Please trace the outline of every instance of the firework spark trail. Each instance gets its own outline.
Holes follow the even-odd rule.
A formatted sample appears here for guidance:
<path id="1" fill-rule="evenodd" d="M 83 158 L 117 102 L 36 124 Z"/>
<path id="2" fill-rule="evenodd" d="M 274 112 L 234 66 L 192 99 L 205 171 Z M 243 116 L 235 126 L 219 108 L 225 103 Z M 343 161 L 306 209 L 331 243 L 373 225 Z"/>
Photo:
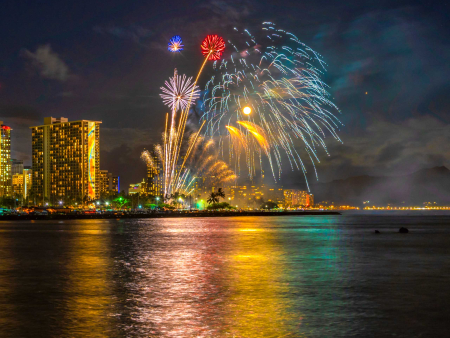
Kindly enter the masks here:
<path id="1" fill-rule="evenodd" d="M 210 60 L 219 60 L 222 54 L 225 49 L 225 44 L 223 38 L 216 35 L 208 35 L 203 41 L 200 47 L 203 55 L 205 59 L 196 77 L 186 108 L 184 109 L 179 127 L 179 133 L 181 136 L 179 141 L 180 146 L 183 138 L 188 115 L 190 107 L 193 97 L 195 87 L 207 61 Z"/>
<path id="2" fill-rule="evenodd" d="M 272 161 L 270 145 L 268 141 L 267 142 L 267 137 L 265 132 L 263 128 L 260 127 L 254 123 L 247 121 L 236 121 L 239 125 L 243 126 L 253 136 L 261 148 L 265 153 L 269 161 L 270 166 L 273 172 L 273 165 Z"/>
<path id="3" fill-rule="evenodd" d="M 178 187 L 178 180 L 182 171 L 177 169 L 178 160 L 185 126 L 184 117 L 184 111 L 186 108 L 188 113 L 191 103 L 195 105 L 195 101 L 199 96 L 199 90 L 195 83 L 192 83 L 192 77 L 187 78 L 185 75 L 179 76 L 175 68 L 174 76 L 165 82 L 165 87 L 161 87 L 163 94 L 160 94 L 164 103 L 171 108 L 170 123 L 169 122 L 169 114 L 166 115 L 166 120 L 165 131 L 163 135 L 163 139 L 160 153 L 162 165 L 164 187 L 163 190 L 165 196 L 171 194 L 174 188 Z M 177 125 L 177 111 L 182 110 Z"/>
<path id="4" fill-rule="evenodd" d="M 153 169 L 156 169 L 157 167 L 152 157 L 149 152 L 150 151 L 144 150 L 141 155 L 141 159 L 145 162 L 147 166 Z"/>
<path id="5" fill-rule="evenodd" d="M 198 99 L 200 92 L 197 86 L 192 83 L 192 77 L 187 78 L 185 75 L 179 76 L 176 68 L 174 71 L 174 76 L 165 82 L 166 87 L 160 87 L 164 94 L 160 94 L 163 100 L 163 102 L 171 108 L 171 122 L 169 130 L 168 142 L 163 141 L 166 146 L 166 161 L 168 168 L 166 168 L 166 182 L 169 191 L 171 179 L 175 173 L 178 151 L 177 147 L 182 144 L 178 144 L 178 131 L 175 127 L 176 115 L 177 111 L 185 109 L 190 101 Z"/>
<path id="6" fill-rule="evenodd" d="M 197 133 L 195 135 L 194 139 L 192 143 L 189 147 L 187 151 L 182 164 L 180 168 L 179 173 L 183 172 L 184 167 L 186 162 L 190 155 L 192 150 L 194 147 L 198 139 L 202 128 L 205 123 L 205 121 L 203 121 L 203 122 Z M 174 179 L 177 180 L 177 177 Z"/>
<path id="7" fill-rule="evenodd" d="M 274 178 L 280 177 L 282 170 L 282 158 L 287 157 L 291 168 L 301 170 L 306 175 L 306 167 L 298 149 L 300 143 L 314 167 L 319 162 L 318 153 L 319 148 L 328 153 L 324 138 L 328 134 L 340 141 L 337 131 L 342 124 L 334 114 L 338 109 L 330 99 L 327 86 L 322 79 L 326 64 L 320 55 L 304 44 L 294 34 L 275 28 L 274 23 L 264 23 L 258 38 L 254 36 L 247 30 L 241 32 L 236 28 L 237 42 L 228 41 L 235 51 L 228 57 L 213 63 L 215 73 L 206 84 L 204 97 L 205 111 L 201 119 L 207 121 L 206 134 L 212 137 L 219 135 L 221 140 L 228 138 L 229 158 L 236 161 L 235 166 L 239 169 L 239 148 L 245 149 L 245 161 L 248 167 L 250 177 L 254 176 L 257 159 L 262 162 L 261 153 L 268 159 Z M 252 110 L 252 115 L 243 115 L 242 110 L 244 106 L 249 106 Z"/>
<path id="8" fill-rule="evenodd" d="M 217 182 L 235 177 L 233 173 L 224 162 L 219 171 L 215 166 L 212 170 L 214 163 L 210 164 L 206 162 L 196 170 L 194 164 L 189 162 L 198 149 L 200 144 L 205 140 L 200 134 L 206 121 L 203 122 L 197 132 L 191 135 L 188 139 L 188 147 L 181 164 L 179 164 L 179 159 L 186 126 L 187 119 L 190 107 L 199 96 L 198 90 L 196 84 L 204 67 L 208 59 L 208 55 L 204 61 L 194 83 L 191 82 L 192 78 L 178 76 L 176 68 L 174 72 L 174 77 L 165 83 L 167 88 L 163 87 L 161 88 L 164 94 L 160 94 L 164 101 L 172 110 L 171 114 L 166 114 L 165 130 L 162 137 L 162 145 L 155 146 L 155 152 L 159 157 L 162 164 L 163 181 L 164 185 L 163 190 L 164 197 L 167 198 L 176 192 L 187 194 L 192 192 L 192 185 L 195 180 L 196 176 L 200 174 L 202 170 L 206 168 L 209 173 L 214 169 L 216 174 L 220 174 L 220 178 L 216 177 Z M 156 166 L 149 152 L 145 151 L 140 156 L 152 169 Z M 207 152 L 212 149 L 214 144 L 213 140 L 208 140 L 205 144 L 202 156 L 205 157 Z M 180 108 L 182 111 L 177 120 L 177 112 Z M 192 168 L 188 168 L 187 162 Z"/>
<path id="9" fill-rule="evenodd" d="M 236 179 L 234 171 L 230 169 L 227 163 L 218 159 L 218 153 L 213 140 L 206 140 L 197 133 L 191 137 L 190 147 L 191 151 L 190 156 L 186 155 L 186 159 L 183 163 L 183 167 L 177 168 L 176 176 L 165 176 L 164 180 L 168 179 L 167 183 L 170 190 L 165 191 L 165 197 L 170 198 L 169 196 L 177 192 L 181 194 L 189 195 L 193 192 L 195 179 L 201 177 L 205 180 L 208 185 L 216 185 Z M 141 159 L 150 167 L 159 171 L 149 151 L 145 150 L 141 155 Z M 165 155 L 160 144 L 155 147 L 155 153 L 163 163 Z M 201 152 L 197 156 L 193 156 L 194 152 L 193 148 Z"/>

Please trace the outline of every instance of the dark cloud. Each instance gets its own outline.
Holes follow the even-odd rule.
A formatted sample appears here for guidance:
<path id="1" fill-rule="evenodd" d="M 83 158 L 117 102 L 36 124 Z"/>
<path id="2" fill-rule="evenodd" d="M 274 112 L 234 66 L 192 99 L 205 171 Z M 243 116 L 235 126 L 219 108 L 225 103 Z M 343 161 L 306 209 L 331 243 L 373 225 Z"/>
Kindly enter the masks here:
<path id="1" fill-rule="evenodd" d="M 28 127 L 40 124 L 38 120 L 39 112 L 35 108 L 27 106 L 7 105 L 0 105 L 0 121 L 2 121 L 13 129 L 11 133 L 11 157 L 13 158 L 22 159 L 26 165 L 31 165 L 31 131 Z"/>
<path id="2" fill-rule="evenodd" d="M 357 119 L 368 112 L 381 113 L 392 119 L 402 119 L 411 115 L 427 95 L 434 93 L 448 83 L 448 73 L 442 70 L 450 55 L 450 45 L 437 34 L 439 27 L 432 17 L 421 13 L 421 9 L 414 7 L 402 7 L 394 9 L 372 11 L 355 17 L 347 23 L 323 27 L 315 40 L 316 48 L 322 51 L 330 64 L 329 69 L 330 86 L 344 114 L 344 120 L 355 119 L 351 122 L 365 123 Z"/>
<path id="3" fill-rule="evenodd" d="M 127 191 L 129 184 L 141 182 L 146 175 L 146 164 L 140 160 L 140 155 L 142 151 L 142 147 L 131 147 L 127 144 L 123 144 L 109 151 L 102 150 L 100 155 L 101 163 L 107 163 L 107 166 L 102 165 L 102 169 L 108 170 L 114 174 L 112 175 L 117 175 L 121 177 L 121 190 Z"/>
<path id="4" fill-rule="evenodd" d="M 450 167 L 450 125 L 430 116 L 423 116 L 415 118 L 410 118 L 401 122 L 391 122 L 379 116 L 371 121 L 366 129 L 359 135 L 347 135 L 344 139 L 344 144 L 340 145 L 336 142 L 328 142 L 331 157 L 323 157 L 323 161 L 318 166 L 319 178 L 323 181 L 356 175 L 368 174 L 378 176 L 410 173 L 422 168 L 445 165 Z"/>
<path id="5" fill-rule="evenodd" d="M 63 82 L 68 81 L 70 74 L 69 68 L 66 64 L 60 57 L 57 53 L 54 52 L 49 44 L 45 45 L 39 46 L 34 54 L 28 50 L 23 50 L 22 55 L 30 60 L 31 60 L 33 66 L 38 70 L 40 75 L 44 78 L 56 80 Z"/>
<path id="6" fill-rule="evenodd" d="M 114 149 L 119 147 L 124 144 L 132 148 L 150 148 L 154 144 L 159 143 L 161 139 L 161 135 L 154 132 L 154 130 L 149 128 L 145 129 L 129 128 L 114 128 L 102 127 L 101 129 L 102 149 L 106 151 L 111 151 Z"/>
<path id="7" fill-rule="evenodd" d="M 151 37 L 155 33 L 151 30 L 138 25 L 132 25 L 128 27 L 110 26 L 106 27 L 94 26 L 94 31 L 100 34 L 109 34 L 118 38 L 129 39 L 137 43 L 140 43 L 147 38 Z"/>
<path id="8" fill-rule="evenodd" d="M 251 13 L 252 2 L 243 0 L 237 1 L 212 0 L 200 6 L 206 8 L 219 17 L 223 17 L 228 22 L 235 23 L 247 16 Z"/>

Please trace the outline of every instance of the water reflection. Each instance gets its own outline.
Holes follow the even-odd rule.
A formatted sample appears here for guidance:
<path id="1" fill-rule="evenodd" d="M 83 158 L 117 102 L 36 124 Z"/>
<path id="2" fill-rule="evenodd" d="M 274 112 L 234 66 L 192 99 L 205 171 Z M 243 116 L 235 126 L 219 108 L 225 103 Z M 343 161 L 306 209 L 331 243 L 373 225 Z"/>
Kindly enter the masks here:
<path id="1" fill-rule="evenodd" d="M 308 325 L 330 315 L 326 306 L 333 303 L 331 286 L 324 292 L 324 284 L 339 278 L 340 254 L 337 250 L 338 232 L 328 220 L 323 220 L 319 227 L 294 223 L 282 229 L 270 220 L 266 221 L 256 218 L 219 220 L 207 219 L 198 220 L 174 219 L 162 220 L 149 224 L 147 220 L 140 223 L 130 241 L 129 246 L 123 248 L 124 256 L 118 262 L 124 271 L 121 275 L 126 284 L 127 304 L 125 317 L 132 319 L 123 328 L 128 336 L 185 337 L 300 337 L 318 333 Z M 321 312 L 319 317 L 314 309 Z"/>
<path id="2" fill-rule="evenodd" d="M 284 263 L 285 253 L 280 245 L 276 233 L 267 228 L 256 225 L 254 218 L 239 221 L 232 237 L 231 250 L 228 255 L 227 264 L 224 272 L 232 291 L 227 300 L 227 331 L 237 337 L 282 337 L 289 336 L 294 315 L 290 310 L 289 297 L 288 298 L 289 287 L 285 280 L 286 268 Z"/>
<path id="3" fill-rule="evenodd" d="M 444 292 L 450 269 L 450 241 L 449 218 L 437 219 L 391 217 L 387 219 L 352 217 L 301 217 L 249 218 L 176 219 L 42 222 L 0 223 L 0 337 L 162 337 L 379 337 L 390 336 L 407 337 L 422 336 L 439 337 L 448 335 L 445 315 L 449 313 L 450 296 Z M 407 236 L 398 234 L 398 226 L 408 226 L 412 232 Z M 382 230 L 382 235 L 373 235 L 373 226 Z"/>
<path id="4" fill-rule="evenodd" d="M 111 247 L 109 233 L 109 229 L 104 229 L 99 221 L 95 229 L 84 227 L 71 236 L 67 243 L 67 262 L 65 267 L 67 272 L 67 278 L 64 289 L 65 293 L 64 318 L 65 325 L 61 334 L 68 337 L 94 337 L 109 336 L 115 333 L 114 319 L 111 315 L 113 299 L 111 287 L 111 276 L 112 262 L 110 256 Z"/>
<path id="5" fill-rule="evenodd" d="M 0 231 L 0 328 L 0 332 L 5 331 L 12 332 L 19 326 L 17 322 L 17 307 L 12 296 L 14 293 L 14 283 L 11 279 L 12 273 L 16 264 L 10 242 L 7 237 L 5 231 Z"/>
<path id="6" fill-rule="evenodd" d="M 293 311 L 292 295 L 289 283 L 289 272 L 286 263 L 286 254 L 281 244 L 280 233 L 264 226 L 255 224 L 254 219 L 248 218 L 244 220 L 226 222 L 207 219 L 201 220 L 163 220 L 149 226 L 142 224 L 138 227 L 137 233 L 130 239 L 131 245 L 125 250 L 128 254 L 119 263 L 125 271 L 123 275 L 130 276 L 127 286 L 129 316 L 133 321 L 124 328 L 128 335 L 136 336 L 175 337 L 272 337 L 289 336 L 295 333 L 301 323 L 301 313 Z M 295 297 L 299 300 L 298 293 Z"/>
<path id="7" fill-rule="evenodd" d="M 143 226 L 139 228 L 139 234 L 133 238 L 134 249 L 126 261 L 121 262 L 126 268 L 133 271 L 134 277 L 129 284 L 129 293 L 134 295 L 132 300 L 133 306 L 131 316 L 135 324 L 128 327 L 128 334 L 132 333 L 138 336 L 152 335 L 159 337 L 219 337 L 220 326 L 220 312 L 223 294 L 220 283 L 223 257 L 220 253 L 222 242 L 216 235 L 218 229 L 210 228 L 208 224 L 176 219 L 174 220 L 164 220 L 155 228 Z"/>

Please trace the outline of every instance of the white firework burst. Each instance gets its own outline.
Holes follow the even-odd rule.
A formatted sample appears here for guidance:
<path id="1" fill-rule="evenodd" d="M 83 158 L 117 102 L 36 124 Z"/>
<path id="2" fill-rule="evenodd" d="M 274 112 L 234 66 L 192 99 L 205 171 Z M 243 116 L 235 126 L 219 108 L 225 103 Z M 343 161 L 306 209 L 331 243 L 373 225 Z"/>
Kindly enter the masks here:
<path id="1" fill-rule="evenodd" d="M 187 78 L 185 74 L 181 76 L 177 74 L 176 68 L 174 72 L 174 77 L 170 78 L 169 77 L 169 81 L 165 81 L 165 87 L 161 87 L 163 94 L 159 94 L 163 100 L 164 104 L 170 107 L 172 111 L 184 110 L 187 106 L 191 95 L 192 95 L 191 104 L 195 104 L 195 100 L 199 98 L 200 94 L 200 91 L 197 85 L 193 91 L 194 84 L 192 81 L 192 77 Z"/>

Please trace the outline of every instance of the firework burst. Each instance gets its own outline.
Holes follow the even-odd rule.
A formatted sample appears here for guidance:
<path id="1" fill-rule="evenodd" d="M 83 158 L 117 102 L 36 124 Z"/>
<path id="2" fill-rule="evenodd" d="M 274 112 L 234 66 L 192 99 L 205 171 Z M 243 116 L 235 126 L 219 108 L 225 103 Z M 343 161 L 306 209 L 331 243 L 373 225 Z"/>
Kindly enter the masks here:
<path id="1" fill-rule="evenodd" d="M 222 37 L 220 37 L 217 35 L 208 35 L 203 41 L 201 45 L 201 50 L 203 55 L 209 60 L 218 60 L 221 58 L 222 54 L 225 49 L 225 43 Z"/>
<path id="2" fill-rule="evenodd" d="M 182 40 L 180 36 L 176 35 L 169 40 L 168 46 L 168 50 L 171 52 L 181 52 L 183 49 L 184 45 L 182 44 Z"/>
<path id="3" fill-rule="evenodd" d="M 192 92 L 192 96 L 191 100 L 193 105 L 200 95 L 200 91 L 198 86 L 194 86 L 192 81 L 192 77 L 186 77 L 186 75 L 179 76 L 175 68 L 174 76 L 167 81 L 165 81 L 165 87 L 161 87 L 163 94 L 159 94 L 163 100 L 164 104 L 170 107 L 172 111 L 184 110 L 187 106 L 191 94 Z"/>
<path id="4" fill-rule="evenodd" d="M 202 118 L 206 123 L 206 134 L 211 137 L 219 135 L 223 144 L 227 144 L 230 152 L 229 158 L 235 162 L 235 171 L 239 172 L 241 154 L 245 154 L 245 160 L 251 177 L 255 176 L 258 163 L 261 168 L 262 155 L 268 159 L 274 178 L 280 178 L 282 167 L 282 158 L 287 158 L 292 169 L 299 169 L 306 173 L 306 169 L 302 157 L 309 157 L 312 163 L 319 162 L 317 154 L 319 147 L 327 151 L 324 139 L 327 133 L 339 140 L 337 132 L 341 124 L 334 114 L 339 110 L 332 102 L 325 83 L 321 80 L 326 65 L 320 55 L 304 44 L 293 34 L 277 28 L 271 23 L 263 23 L 262 29 L 257 38 L 247 30 L 241 31 L 235 29 L 236 38 L 228 41 L 234 51 L 228 58 L 214 64 L 215 73 L 206 85 L 204 100 L 206 110 Z M 203 53 L 208 49 L 206 44 Z"/>

